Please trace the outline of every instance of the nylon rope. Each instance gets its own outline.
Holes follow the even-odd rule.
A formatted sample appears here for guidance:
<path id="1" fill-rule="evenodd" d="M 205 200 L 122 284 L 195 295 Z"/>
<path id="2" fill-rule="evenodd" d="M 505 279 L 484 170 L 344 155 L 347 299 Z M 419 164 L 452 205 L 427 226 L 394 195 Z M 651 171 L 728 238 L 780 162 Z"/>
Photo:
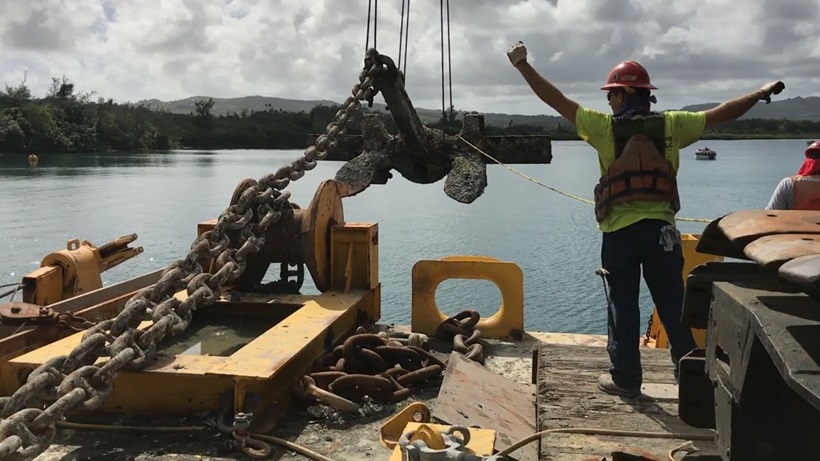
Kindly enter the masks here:
<path id="1" fill-rule="evenodd" d="M 583 202 L 587 204 L 594 205 L 594 201 L 569 193 L 547 185 L 511 167 L 505 164 L 491 156 L 478 147 L 466 140 L 461 135 L 457 135 L 458 138 L 479 153 L 485 156 L 491 160 L 516 174 L 542 187 L 570 198 Z M 677 221 L 708 223 L 712 222 L 712 220 L 703 218 L 697 218 L 675 217 Z"/>

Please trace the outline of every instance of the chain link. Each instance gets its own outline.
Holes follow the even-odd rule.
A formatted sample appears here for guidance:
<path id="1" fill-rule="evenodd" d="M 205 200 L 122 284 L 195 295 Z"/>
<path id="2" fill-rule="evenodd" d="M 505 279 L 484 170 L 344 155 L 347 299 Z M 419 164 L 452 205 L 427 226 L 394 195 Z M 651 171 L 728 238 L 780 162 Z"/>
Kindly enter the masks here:
<path id="1" fill-rule="evenodd" d="M 645 333 L 645 337 L 643 341 L 643 346 L 647 346 L 651 340 L 651 333 L 653 324 L 654 314 L 650 314 L 649 320 L 648 321 L 647 328 Z"/>
<path id="2" fill-rule="evenodd" d="M 242 193 L 237 203 L 230 206 L 220 215 L 214 228 L 194 239 L 187 256 L 169 265 L 155 284 L 140 291 L 127 301 L 123 309 L 115 318 L 101 322 L 87 330 L 78 346 L 67 355 L 53 358 L 32 371 L 23 385 L 9 397 L 0 397 L 0 460 L 29 461 L 45 451 L 53 441 L 56 432 L 55 423 L 76 409 L 93 410 L 100 407 L 111 390 L 114 378 L 121 369 L 139 370 L 145 367 L 156 354 L 158 342 L 186 330 L 196 309 L 214 303 L 227 283 L 237 280 L 245 270 L 247 257 L 261 249 L 264 244 L 266 230 L 280 219 L 282 206 L 287 203 L 291 193 L 283 191 L 291 181 L 299 180 L 334 148 L 346 124 L 360 107 L 360 101 L 371 100 L 377 91 L 373 85 L 373 77 L 381 66 L 378 60 L 366 60 L 366 64 L 344 105 L 314 144 L 306 149 L 303 156 L 267 175 Z M 215 258 L 217 271 L 213 274 L 204 272 L 200 261 Z M 230 246 L 229 231 L 238 234 L 237 249 Z M 188 298 L 182 302 L 173 295 L 186 287 Z M 137 328 L 141 322 L 149 319 L 154 322 L 145 330 Z M 111 357 L 102 366 L 94 365 L 98 358 Z"/>

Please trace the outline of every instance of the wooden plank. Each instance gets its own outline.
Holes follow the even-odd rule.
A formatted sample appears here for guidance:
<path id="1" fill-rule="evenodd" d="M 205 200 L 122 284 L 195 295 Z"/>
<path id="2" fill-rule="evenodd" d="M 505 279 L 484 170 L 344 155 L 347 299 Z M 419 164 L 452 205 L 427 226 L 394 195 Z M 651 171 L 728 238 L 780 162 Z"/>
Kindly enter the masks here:
<path id="1" fill-rule="evenodd" d="M 497 430 L 496 449 L 503 450 L 527 435 L 536 432 L 534 386 L 517 383 L 506 378 L 465 357 L 459 353 L 452 351 L 432 416 L 448 425 L 460 425 L 493 429 Z M 532 443 L 516 451 L 511 456 L 520 461 L 539 461 L 537 443 Z"/>
<path id="2" fill-rule="evenodd" d="M 552 368 L 551 372 L 555 374 L 557 380 L 558 377 L 565 377 L 574 381 L 579 373 L 596 373 L 603 369 L 602 374 L 608 368 L 608 364 L 596 367 L 591 367 L 587 364 L 579 364 L 578 367 L 565 366 Z M 672 369 L 654 369 L 645 367 L 643 371 L 643 378 L 645 382 L 650 383 L 669 384 L 674 383 L 674 375 Z M 596 387 L 597 374 L 589 383 L 581 383 L 581 387 L 566 389 L 567 392 L 586 392 Z"/>
<path id="3" fill-rule="evenodd" d="M 558 352 L 550 355 L 550 372 L 556 375 L 555 380 L 567 379 L 575 382 L 580 374 L 589 374 L 591 379 L 576 386 L 561 389 L 571 392 L 582 392 L 587 393 L 593 391 L 597 393 L 596 381 L 599 374 L 605 372 L 609 366 L 609 359 L 605 349 L 598 347 L 581 347 L 580 350 L 574 350 L 570 353 Z M 649 383 L 669 384 L 674 383 L 674 377 L 671 360 L 668 349 L 657 349 L 641 347 L 642 365 L 644 382 Z M 550 348 L 560 346 L 551 344 Z"/>
<path id="4" fill-rule="evenodd" d="M 541 344 L 538 353 L 538 390 L 537 395 L 538 429 L 579 428 L 648 432 L 659 432 L 693 434 L 711 436 L 711 431 L 692 428 L 678 419 L 671 360 L 668 349 L 641 349 L 644 378 L 644 390 L 661 395 L 660 400 L 646 395 L 632 399 L 608 395 L 598 390 L 596 384 L 598 376 L 608 371 L 609 361 L 605 348 L 585 346 Z M 542 440 L 540 455 L 542 460 L 571 461 L 595 457 L 610 457 L 612 451 L 625 446 L 639 447 L 664 459 L 669 450 L 681 444 L 685 440 L 634 437 L 569 434 L 556 433 L 545 436 Z M 702 450 L 713 450 L 715 446 L 714 442 L 694 441 L 695 445 Z"/>

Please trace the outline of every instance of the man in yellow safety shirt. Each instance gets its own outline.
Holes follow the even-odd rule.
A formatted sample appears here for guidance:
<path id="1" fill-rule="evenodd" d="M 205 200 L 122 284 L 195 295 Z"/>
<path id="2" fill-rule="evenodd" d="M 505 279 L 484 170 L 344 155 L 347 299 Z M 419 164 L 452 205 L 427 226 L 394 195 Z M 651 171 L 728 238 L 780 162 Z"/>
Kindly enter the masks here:
<path id="1" fill-rule="evenodd" d="M 676 375 L 679 359 L 696 347 L 691 331 L 681 323 L 684 289 L 682 276 L 683 262 L 680 234 L 675 226 L 675 215 L 680 208 L 676 177 L 679 161 L 679 150 L 698 140 L 705 128 L 736 119 L 748 111 L 760 100 L 770 101 L 770 96 L 784 90 L 783 82 L 772 82 L 754 91 L 701 112 L 678 111 L 652 112 L 649 105 L 656 100 L 649 92 L 655 89 L 645 68 L 636 61 L 624 61 L 611 69 L 604 87 L 612 114 L 607 114 L 584 107 L 567 97 L 533 68 L 527 61 L 527 48 L 519 41 L 507 51 L 508 57 L 536 95 L 576 127 L 579 136 L 597 150 L 601 177 L 595 188 L 595 215 L 603 235 L 601 257 L 610 291 L 610 304 L 608 308 L 608 351 L 611 363 L 610 372 L 599 377 L 597 384 L 600 391 L 632 398 L 641 394 L 642 374 L 639 346 L 640 328 L 639 297 L 641 270 L 668 336 Z"/>

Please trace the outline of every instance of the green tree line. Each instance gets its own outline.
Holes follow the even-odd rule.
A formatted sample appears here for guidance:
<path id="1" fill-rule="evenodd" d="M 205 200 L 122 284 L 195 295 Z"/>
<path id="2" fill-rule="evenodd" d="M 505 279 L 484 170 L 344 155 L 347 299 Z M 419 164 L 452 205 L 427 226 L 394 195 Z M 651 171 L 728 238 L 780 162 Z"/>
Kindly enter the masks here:
<path id="1" fill-rule="evenodd" d="M 317 125 L 317 118 L 332 108 L 318 108 L 310 112 L 287 112 L 270 108 L 263 111 L 233 113 L 217 116 L 212 113 L 213 100 L 198 100 L 191 114 L 177 114 L 129 103 L 119 103 L 101 98 L 94 99 L 92 93 L 77 93 L 73 83 L 64 78 L 52 80 L 52 85 L 44 98 L 34 98 L 25 83 L 12 87 L 7 85 L 0 95 L 0 152 L 56 152 L 60 153 L 83 152 L 161 150 L 185 147 L 203 149 L 226 148 L 305 148 L 307 132 L 325 130 Z"/>
<path id="2" fill-rule="evenodd" d="M 52 84 L 44 97 L 34 98 L 24 79 L 18 86 L 6 85 L 0 96 L 0 152 L 23 153 L 50 152 L 64 153 L 79 152 L 162 150 L 178 148 L 217 149 L 245 148 L 250 149 L 297 149 L 305 147 L 308 134 L 322 132 L 338 110 L 338 106 L 316 106 L 309 112 L 290 112 L 272 108 L 262 111 L 243 111 L 217 115 L 213 113 L 214 100 L 210 99 L 197 101 L 193 112 L 186 114 L 173 113 L 129 103 L 117 103 L 111 99 L 95 98 L 93 93 L 78 92 L 72 82 L 64 78 L 52 78 Z M 800 120 L 775 120 L 752 119 L 735 121 L 707 131 L 703 139 L 768 138 L 820 138 L 820 122 Z M 573 127 L 565 123 L 551 127 L 512 123 L 503 127 L 488 125 L 484 128 L 488 135 L 546 134 L 557 140 L 578 139 Z M 456 134 L 461 128 L 458 111 L 450 107 L 445 117 L 431 125 Z M 348 124 L 347 134 L 361 134 L 361 114 L 369 110 L 364 106 Z M 384 118 L 389 131 L 396 132 L 389 113 Z"/>

